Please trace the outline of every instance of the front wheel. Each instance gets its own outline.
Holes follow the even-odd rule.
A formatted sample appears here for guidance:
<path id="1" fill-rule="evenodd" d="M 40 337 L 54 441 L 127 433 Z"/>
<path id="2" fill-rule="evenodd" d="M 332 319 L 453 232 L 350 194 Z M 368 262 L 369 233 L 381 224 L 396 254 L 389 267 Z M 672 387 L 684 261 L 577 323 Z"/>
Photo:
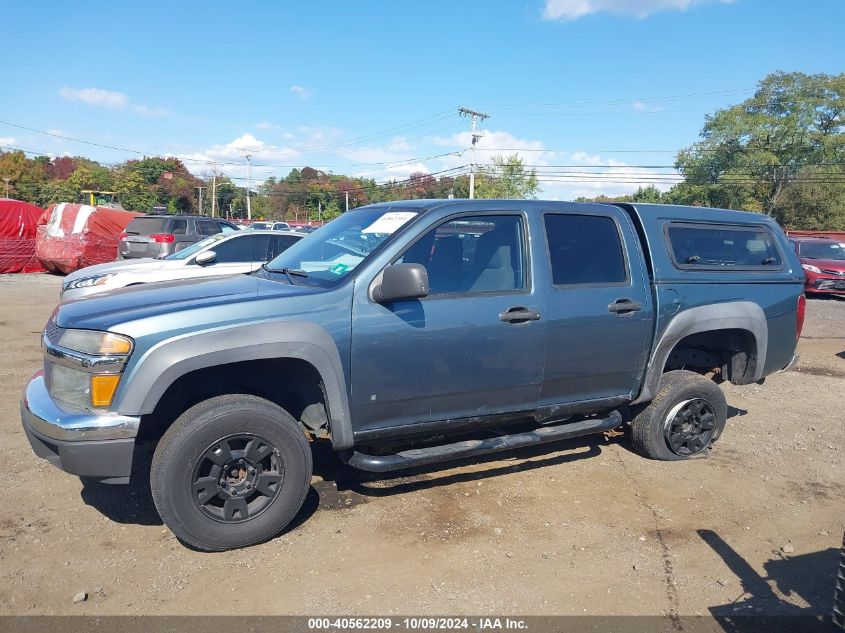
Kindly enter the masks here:
<path id="1" fill-rule="evenodd" d="M 657 396 L 633 418 L 631 425 L 631 441 L 636 451 L 649 458 L 668 461 L 687 459 L 702 454 L 718 439 L 725 427 L 727 416 L 727 404 L 723 392 L 716 384 L 700 375 L 689 371 L 677 370 L 663 374 Z"/>
<path id="2" fill-rule="evenodd" d="M 301 507 L 308 491 L 312 472 L 312 458 L 309 444 L 299 424 L 283 409 L 264 399 L 247 395 L 226 395 L 205 400 L 183 413 L 164 434 L 155 451 L 150 473 L 152 496 L 162 520 L 181 541 L 199 550 L 220 551 L 253 545 L 275 536 L 293 519 Z"/>

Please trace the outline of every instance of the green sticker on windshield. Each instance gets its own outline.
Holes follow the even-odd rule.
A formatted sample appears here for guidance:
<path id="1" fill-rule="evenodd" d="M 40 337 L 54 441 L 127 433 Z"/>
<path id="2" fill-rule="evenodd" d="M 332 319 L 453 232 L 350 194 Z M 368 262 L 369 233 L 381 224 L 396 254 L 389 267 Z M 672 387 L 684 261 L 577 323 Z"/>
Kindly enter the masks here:
<path id="1" fill-rule="evenodd" d="M 345 273 L 350 267 L 342 263 L 338 263 L 330 268 L 330 272 L 334 274 L 339 276 Z"/>

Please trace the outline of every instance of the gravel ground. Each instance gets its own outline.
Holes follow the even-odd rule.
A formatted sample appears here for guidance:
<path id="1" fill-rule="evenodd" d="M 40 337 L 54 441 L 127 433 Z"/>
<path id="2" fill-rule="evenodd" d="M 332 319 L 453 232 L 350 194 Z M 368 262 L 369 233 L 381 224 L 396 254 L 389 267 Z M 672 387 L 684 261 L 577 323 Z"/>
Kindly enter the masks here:
<path id="1" fill-rule="evenodd" d="M 842 413 L 845 380 L 845 300 L 810 299 L 798 370 L 770 377 L 763 386 L 725 387 L 731 414 L 727 430 L 709 457 L 680 463 L 651 462 L 634 455 L 624 437 L 593 437 L 398 478 L 376 478 L 341 466 L 329 451 L 317 448 L 315 477 L 305 508 L 288 532 L 266 544 L 235 552 L 207 554 L 187 550 L 161 525 L 142 475 L 128 487 L 83 483 L 33 456 L 20 426 L 18 402 L 24 383 L 40 365 L 39 332 L 55 306 L 60 279 L 46 275 L 0 276 L 0 454 L 8 472 L 0 491 L 0 614 L 634 614 L 685 615 L 717 613 L 801 614 L 829 612 L 843 524 L 845 434 Z"/>

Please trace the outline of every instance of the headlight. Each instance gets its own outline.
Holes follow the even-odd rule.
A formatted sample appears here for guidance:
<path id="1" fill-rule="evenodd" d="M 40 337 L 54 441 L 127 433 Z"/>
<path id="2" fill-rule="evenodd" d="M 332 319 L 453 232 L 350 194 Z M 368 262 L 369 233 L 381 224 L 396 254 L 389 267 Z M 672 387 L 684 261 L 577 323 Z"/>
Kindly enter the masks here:
<path id="1" fill-rule="evenodd" d="M 808 264 L 802 264 L 802 268 L 806 270 L 820 275 L 821 271 L 818 267 Z"/>
<path id="2" fill-rule="evenodd" d="M 106 356 L 127 355 L 131 353 L 133 345 L 132 339 L 122 335 L 106 332 L 87 330 L 68 329 L 64 331 L 58 343 L 62 347 L 85 354 L 97 356 Z"/>
<path id="3" fill-rule="evenodd" d="M 99 409 L 108 407 L 111 403 L 120 381 L 120 374 L 95 374 L 53 363 L 50 372 L 49 390 L 52 397 L 74 408 L 86 410 Z"/>
<path id="4" fill-rule="evenodd" d="M 109 274 L 106 274 L 80 278 L 81 279 L 75 279 L 64 285 L 63 290 L 69 290 L 103 285 L 112 277 L 114 276 L 114 272 Z"/>

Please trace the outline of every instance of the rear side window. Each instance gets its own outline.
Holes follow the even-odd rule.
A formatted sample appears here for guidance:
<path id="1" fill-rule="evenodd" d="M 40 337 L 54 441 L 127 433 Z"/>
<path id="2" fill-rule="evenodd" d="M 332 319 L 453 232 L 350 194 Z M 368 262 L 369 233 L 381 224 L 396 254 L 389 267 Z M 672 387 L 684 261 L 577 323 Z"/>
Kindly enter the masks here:
<path id="1" fill-rule="evenodd" d="M 138 217 L 131 221 L 126 230 L 126 234 L 141 235 L 150 235 L 158 233 L 164 233 L 168 220 L 167 218 L 143 217 Z"/>
<path id="2" fill-rule="evenodd" d="M 544 218 L 554 285 L 588 285 L 619 284 L 628 281 L 627 269 L 620 236 L 616 223 L 610 217 L 566 214 L 546 214 Z"/>
<path id="3" fill-rule="evenodd" d="M 171 230 L 170 232 L 174 234 L 187 234 L 187 220 L 183 219 L 174 219 L 172 223 Z"/>
<path id="4" fill-rule="evenodd" d="M 694 269 L 698 268 L 717 269 L 780 268 L 782 264 L 782 257 L 771 232 L 765 227 L 689 224 L 670 224 L 667 233 L 674 262 L 679 268 Z"/>
<path id="5" fill-rule="evenodd" d="M 267 259 L 273 259 L 295 243 L 300 240 L 299 236 L 282 236 L 274 235 L 270 237 L 270 250 Z"/>

